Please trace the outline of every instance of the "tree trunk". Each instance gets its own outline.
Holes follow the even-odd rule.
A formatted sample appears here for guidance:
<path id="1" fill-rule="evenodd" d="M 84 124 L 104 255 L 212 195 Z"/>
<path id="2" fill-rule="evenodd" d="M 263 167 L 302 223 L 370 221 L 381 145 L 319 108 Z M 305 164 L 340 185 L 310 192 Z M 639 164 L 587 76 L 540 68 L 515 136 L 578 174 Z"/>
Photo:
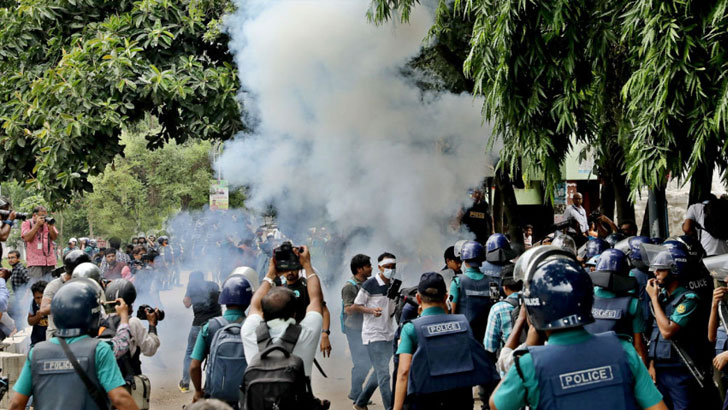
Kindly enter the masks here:
<path id="1" fill-rule="evenodd" d="M 666 238 L 669 234 L 667 215 L 667 205 L 665 193 L 665 185 L 664 185 L 649 190 L 648 204 L 649 212 L 650 237 L 655 237 Z"/>
<path id="2" fill-rule="evenodd" d="M 496 176 L 496 184 L 500 192 L 503 203 L 503 210 L 512 246 L 521 252 L 525 248 L 524 246 L 520 215 L 518 211 L 518 206 L 513 185 L 509 177 L 501 171 L 497 171 Z"/>
<path id="3" fill-rule="evenodd" d="M 634 204 L 630 201 L 629 196 L 630 191 L 623 170 L 619 170 L 619 172 L 615 172 L 612 177 L 614 196 L 616 202 L 617 218 L 616 222 L 620 224 L 629 221 L 636 223 L 635 216 Z"/>
<path id="4" fill-rule="evenodd" d="M 602 176 L 603 183 L 600 187 L 600 206 L 601 214 L 613 220 L 614 219 L 615 199 L 615 190 L 613 186 L 613 179 L 609 176 Z"/>
<path id="5" fill-rule="evenodd" d="M 493 198 L 493 228 L 494 232 L 503 232 L 504 214 L 504 206 L 502 192 L 500 185 L 497 181 L 497 177 L 496 179 L 495 190 Z"/>
<path id="6" fill-rule="evenodd" d="M 688 206 L 706 200 L 711 192 L 714 167 L 714 162 L 710 161 L 707 166 L 705 162 L 700 163 L 691 177 L 690 183 L 691 183 L 689 195 Z"/>

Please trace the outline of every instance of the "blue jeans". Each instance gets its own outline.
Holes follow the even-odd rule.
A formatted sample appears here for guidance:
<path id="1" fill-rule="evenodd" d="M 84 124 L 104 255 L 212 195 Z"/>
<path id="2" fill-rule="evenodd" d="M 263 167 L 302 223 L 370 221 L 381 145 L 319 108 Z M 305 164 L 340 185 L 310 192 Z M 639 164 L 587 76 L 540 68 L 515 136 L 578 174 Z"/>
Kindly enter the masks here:
<path id="1" fill-rule="evenodd" d="M 184 359 L 183 363 L 182 376 L 182 384 L 189 384 L 190 380 L 190 375 L 189 371 L 191 359 L 191 353 L 193 352 L 196 341 L 201 328 L 201 326 L 192 326 L 188 335 L 188 341 Z"/>
<path id="2" fill-rule="evenodd" d="M 366 386 L 363 390 L 374 392 L 377 386 L 377 382 L 376 373 L 374 372 L 367 378 L 372 367 L 366 346 L 362 343 L 361 330 L 347 328 L 345 332 L 351 354 L 353 365 L 351 372 L 351 388 L 348 397 L 353 400 L 357 400 L 362 392 L 362 385 L 366 382 Z"/>
<path id="3" fill-rule="evenodd" d="M 391 387 L 391 380 L 389 364 L 393 354 L 391 341 L 379 341 L 375 342 L 371 342 L 366 346 L 369 358 L 374 369 L 383 403 L 386 410 L 391 410 L 393 406 Z M 362 407 L 366 406 L 375 389 L 367 385 L 357 399 L 355 404 Z"/>

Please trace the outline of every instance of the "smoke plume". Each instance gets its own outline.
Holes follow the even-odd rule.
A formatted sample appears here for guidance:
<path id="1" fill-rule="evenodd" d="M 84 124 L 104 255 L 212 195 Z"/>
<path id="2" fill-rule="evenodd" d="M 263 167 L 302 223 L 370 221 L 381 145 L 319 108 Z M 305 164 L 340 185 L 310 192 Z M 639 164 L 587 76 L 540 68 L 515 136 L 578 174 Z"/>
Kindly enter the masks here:
<path id="1" fill-rule="evenodd" d="M 303 237 L 309 227 L 327 224 L 345 240 L 344 262 L 357 252 L 375 257 L 386 249 L 411 262 L 413 272 L 441 267 L 443 250 L 461 236 L 448 225 L 467 200 L 467 190 L 481 183 L 488 164 L 485 148 L 491 131 L 482 124 L 481 101 L 469 95 L 424 92 L 402 75 L 402 68 L 419 50 L 433 19 L 426 7 L 416 7 L 409 23 L 376 27 L 366 21 L 367 1 L 238 1 L 236 13 L 226 20 L 236 64 L 239 69 L 246 120 L 255 127 L 254 133 L 243 133 L 227 144 L 217 166 L 230 184 L 250 187 L 248 206 L 261 211 L 272 203 L 278 212 L 278 225 L 295 240 Z"/>

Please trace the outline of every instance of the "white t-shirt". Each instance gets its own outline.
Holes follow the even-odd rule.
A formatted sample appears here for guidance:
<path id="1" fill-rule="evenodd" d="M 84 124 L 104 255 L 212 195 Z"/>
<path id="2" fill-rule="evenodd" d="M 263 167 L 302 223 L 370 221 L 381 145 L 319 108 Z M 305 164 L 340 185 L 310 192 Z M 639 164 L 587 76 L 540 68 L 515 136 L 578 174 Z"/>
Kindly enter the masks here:
<path id="1" fill-rule="evenodd" d="M 728 253 L 728 242 L 717 239 L 703 229 L 696 228 L 701 244 L 706 252 L 706 256 L 713 256 Z M 689 207 L 686 214 L 685 219 L 689 219 L 703 226 L 704 226 L 704 211 L 705 205 L 702 203 L 696 203 Z"/>
<path id="2" fill-rule="evenodd" d="M 370 342 L 391 341 L 394 339 L 396 328 L 393 318 L 396 306 L 395 302 L 387 297 L 387 292 L 389 285 L 382 280 L 379 273 L 378 273 L 363 283 L 353 304 L 362 305 L 368 308 L 382 308 L 381 315 L 377 317 L 372 314 L 363 314 L 362 337 L 363 344 L 367 346 Z"/>
<path id="3" fill-rule="evenodd" d="M 582 206 L 577 207 L 574 205 L 569 205 L 565 210 L 563 215 L 565 219 L 573 218 L 578 222 L 581 232 L 581 233 L 588 232 L 589 228 L 587 215 L 585 210 Z M 575 229 L 569 228 L 569 232 L 575 232 Z"/>
<path id="4" fill-rule="evenodd" d="M 295 346 L 292 353 L 301 358 L 303 362 L 306 375 L 310 377 L 311 375 L 314 357 L 318 349 L 323 323 L 323 316 L 318 312 L 307 312 L 304 318 L 300 323 L 302 328 L 298 341 Z M 257 342 L 256 331 L 259 324 L 263 322 L 263 318 L 257 314 L 251 314 L 246 319 L 241 328 L 241 335 L 244 347 L 246 360 L 249 364 L 259 351 Z M 270 335 L 274 342 L 278 341 L 290 324 L 295 324 L 295 319 L 289 319 L 285 321 L 281 319 L 275 319 L 267 322 Z"/>

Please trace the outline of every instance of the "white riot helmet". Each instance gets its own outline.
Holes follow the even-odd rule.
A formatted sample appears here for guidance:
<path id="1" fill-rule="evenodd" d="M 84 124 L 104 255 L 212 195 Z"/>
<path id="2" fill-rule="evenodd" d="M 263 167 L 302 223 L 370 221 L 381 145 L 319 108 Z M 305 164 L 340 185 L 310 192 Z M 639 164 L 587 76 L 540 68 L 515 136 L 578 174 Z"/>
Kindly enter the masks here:
<path id="1" fill-rule="evenodd" d="M 257 271 L 252 268 L 245 266 L 240 266 L 233 270 L 233 271 L 229 276 L 237 275 L 241 275 L 245 277 L 252 286 L 254 293 L 259 286 L 259 279 Z"/>

